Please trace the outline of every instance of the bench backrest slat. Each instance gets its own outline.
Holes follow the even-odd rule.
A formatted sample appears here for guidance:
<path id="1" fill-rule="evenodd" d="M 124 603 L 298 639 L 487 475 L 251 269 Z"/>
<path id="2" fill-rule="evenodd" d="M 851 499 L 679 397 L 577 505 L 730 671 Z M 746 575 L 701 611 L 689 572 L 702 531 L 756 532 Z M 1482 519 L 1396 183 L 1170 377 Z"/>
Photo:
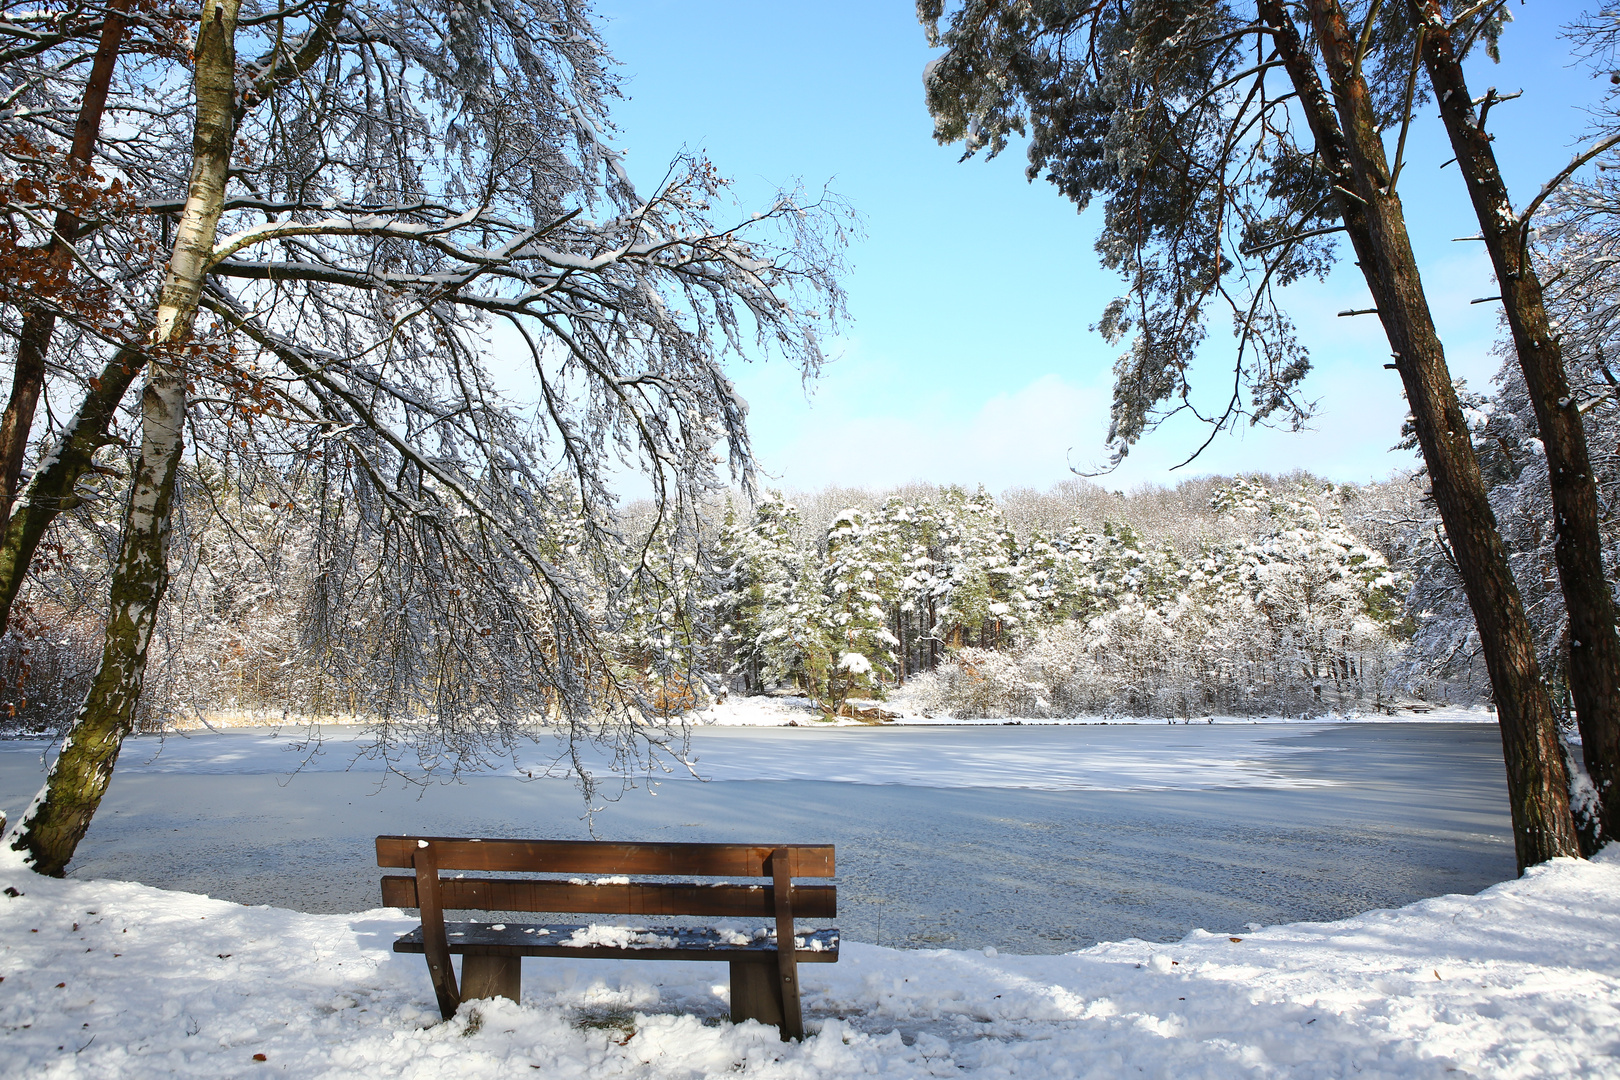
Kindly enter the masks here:
<path id="1" fill-rule="evenodd" d="M 677 875 L 731 877 L 769 877 L 771 852 L 783 847 L 789 851 L 792 877 L 831 877 L 835 875 L 833 845 L 763 845 L 683 843 L 626 843 L 587 841 L 541 841 L 395 836 L 379 836 L 376 840 L 379 867 L 411 868 L 419 840 L 432 841 L 440 870 L 618 875 Z M 553 907 L 535 910 L 585 910 Z"/>
<path id="2" fill-rule="evenodd" d="M 443 909 L 473 909 L 491 911 L 560 912 L 662 916 L 682 915 L 743 918 L 771 918 L 776 912 L 772 885 L 715 885 L 651 882 L 646 883 L 578 884 L 565 881 L 462 878 L 440 879 L 440 899 Z M 794 914 L 804 918 L 830 918 L 836 916 L 836 887 L 828 885 L 802 885 L 793 887 Z M 416 878 L 409 876 L 389 876 L 381 879 L 384 906 L 411 908 L 419 907 Z"/>

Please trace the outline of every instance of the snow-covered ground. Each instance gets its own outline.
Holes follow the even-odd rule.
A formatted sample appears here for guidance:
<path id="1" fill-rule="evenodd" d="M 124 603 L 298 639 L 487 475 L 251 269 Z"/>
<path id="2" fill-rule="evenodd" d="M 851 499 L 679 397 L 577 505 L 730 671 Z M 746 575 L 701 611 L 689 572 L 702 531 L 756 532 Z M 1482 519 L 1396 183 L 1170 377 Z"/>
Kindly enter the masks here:
<path id="1" fill-rule="evenodd" d="M 398 909 L 333 916 L 254 908 L 122 882 L 42 879 L 8 862 L 0 875 L 0 1074 L 22 1077 L 423 1077 L 690 1078 L 735 1075 L 777 1078 L 918 1077 L 1610 1077 L 1620 1074 L 1620 855 L 1609 851 L 1590 864 L 1563 859 L 1473 897 L 1448 896 L 1333 923 L 1275 926 L 1232 937 L 1195 931 L 1177 944 L 1120 941 L 1061 956 L 894 950 L 846 942 L 840 963 L 802 968 L 811 1035 L 801 1044 L 782 1045 L 773 1029 L 725 1024 L 726 970 L 719 964 L 527 960 L 523 1003 L 471 1002 L 449 1023 L 439 1023 L 422 959 L 390 953 L 391 938 L 412 924 Z"/>

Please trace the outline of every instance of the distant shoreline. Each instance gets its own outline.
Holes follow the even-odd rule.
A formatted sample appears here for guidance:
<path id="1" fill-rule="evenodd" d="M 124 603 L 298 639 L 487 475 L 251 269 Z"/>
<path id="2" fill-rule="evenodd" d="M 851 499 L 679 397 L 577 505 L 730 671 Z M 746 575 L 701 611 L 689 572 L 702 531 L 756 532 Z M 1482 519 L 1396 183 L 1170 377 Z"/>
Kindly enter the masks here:
<path id="1" fill-rule="evenodd" d="M 964 719 L 906 714 L 878 723 L 844 718 L 825 720 L 808 709 L 748 710 L 757 715 L 708 715 L 724 707 L 724 703 L 685 717 L 689 730 L 792 727 L 801 730 L 865 728 L 934 728 L 1020 726 L 1039 727 L 1124 726 L 1130 727 L 1271 726 L 1378 724 L 1397 726 L 1419 723 L 1456 724 L 1496 724 L 1496 713 L 1483 708 L 1448 708 L 1392 715 L 1332 714 L 1315 717 L 1243 716 L 1210 716 L 1184 719 L 1159 717 L 983 718 Z M 372 728 L 374 721 L 351 719 L 329 720 L 232 714 L 168 726 L 161 731 L 132 732 L 131 738 L 145 739 L 252 730 L 278 730 L 293 735 L 301 731 L 357 731 Z M 54 733 L 0 733 L 0 744 L 47 744 L 56 740 Z M 535 724 L 531 730 L 546 732 L 563 730 L 565 725 Z"/>

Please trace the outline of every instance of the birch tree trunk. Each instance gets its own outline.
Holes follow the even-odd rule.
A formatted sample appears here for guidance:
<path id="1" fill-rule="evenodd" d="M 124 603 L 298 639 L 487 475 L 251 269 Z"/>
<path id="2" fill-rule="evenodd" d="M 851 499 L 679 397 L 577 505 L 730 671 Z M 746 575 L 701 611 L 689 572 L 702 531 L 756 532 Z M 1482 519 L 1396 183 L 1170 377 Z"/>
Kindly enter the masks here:
<path id="1" fill-rule="evenodd" d="M 1306 4 L 1329 75 L 1332 95 L 1325 91 L 1280 0 L 1264 0 L 1258 11 L 1270 27 L 1324 160 L 1338 181 L 1343 219 L 1392 348 L 1413 417 L 1435 498 L 1475 618 L 1494 692 L 1506 766 L 1519 870 L 1552 858 L 1580 854 L 1569 804 L 1568 775 L 1521 596 L 1514 580 L 1425 295 L 1365 81 L 1355 63 L 1356 44 L 1338 0 L 1311 0 Z"/>
<path id="2" fill-rule="evenodd" d="M 1477 115 L 1441 10 L 1434 0 L 1411 0 L 1415 20 L 1425 31 L 1423 57 L 1456 158 L 1464 177 L 1499 284 L 1502 301 L 1546 453 L 1554 512 L 1555 556 L 1569 620 L 1569 682 L 1582 741 L 1583 762 L 1599 793 L 1598 820 L 1582 832 L 1588 848 L 1620 834 L 1620 638 L 1616 635 L 1614 598 L 1604 571 L 1596 486 L 1583 423 L 1567 379 L 1560 339 L 1551 331 L 1539 279 L 1528 253 L 1525 232 L 1529 225 L 1514 213 L 1481 112 Z"/>
<path id="3" fill-rule="evenodd" d="M 109 618 L 100 668 L 41 791 L 24 816 L 11 841 L 38 873 L 61 876 L 107 788 L 123 738 L 130 732 L 142 687 L 148 645 L 167 581 L 166 562 L 175 478 L 183 444 L 186 401 L 184 364 L 223 205 L 232 142 L 235 99 L 234 35 L 240 0 L 205 0 L 196 48 L 194 158 L 188 194 L 158 305 L 142 401 L 142 448 L 130 495 L 123 544 L 112 584 Z"/>
<path id="4" fill-rule="evenodd" d="M 10 399 L 0 421 L 0 520 L 11 514 L 37 404 L 43 385 L 47 355 L 55 325 L 54 315 L 48 310 L 32 307 L 24 313 Z M 124 16 L 133 0 L 110 0 L 99 45 L 89 74 L 68 159 L 69 167 L 87 167 L 93 153 L 125 27 Z M 79 228 L 79 217 L 66 208 L 57 213 L 46 253 L 47 272 L 65 274 L 71 264 L 71 240 Z"/>

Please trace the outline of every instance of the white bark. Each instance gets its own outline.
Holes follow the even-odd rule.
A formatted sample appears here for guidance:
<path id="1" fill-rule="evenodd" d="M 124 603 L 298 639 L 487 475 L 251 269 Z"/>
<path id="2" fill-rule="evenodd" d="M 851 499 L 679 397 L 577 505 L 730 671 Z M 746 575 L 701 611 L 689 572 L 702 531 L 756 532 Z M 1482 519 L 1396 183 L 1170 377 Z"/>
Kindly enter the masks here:
<path id="1" fill-rule="evenodd" d="M 196 50 L 196 120 L 191 181 L 159 301 L 142 405 L 142 445 L 127 512 L 124 540 L 111 589 L 110 613 L 100 668 L 41 792 L 12 836 L 12 847 L 26 851 L 30 864 L 41 873 L 62 874 L 109 783 L 122 740 L 131 730 L 144 679 L 147 650 L 167 580 L 167 559 L 175 478 L 183 445 L 186 403 L 186 361 L 202 288 L 222 211 L 231 148 L 235 93 L 234 35 L 240 0 L 205 0 Z"/>

